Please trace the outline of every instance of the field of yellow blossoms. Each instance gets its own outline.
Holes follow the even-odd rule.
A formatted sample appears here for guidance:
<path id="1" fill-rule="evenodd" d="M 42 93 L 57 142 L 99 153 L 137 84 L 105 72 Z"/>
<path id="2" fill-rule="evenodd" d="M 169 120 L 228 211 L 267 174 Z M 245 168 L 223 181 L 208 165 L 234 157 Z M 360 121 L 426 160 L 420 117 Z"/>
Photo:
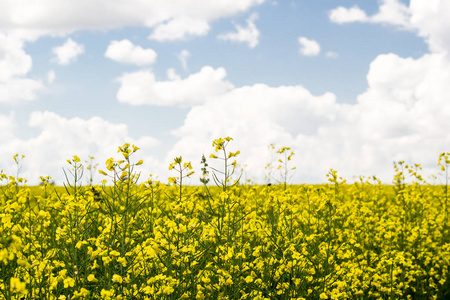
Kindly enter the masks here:
<path id="1" fill-rule="evenodd" d="M 169 167 L 174 173 L 167 184 L 151 180 L 138 180 L 138 169 L 142 161 L 133 162 L 133 155 L 139 148 L 126 144 L 118 148 L 122 160 L 109 159 L 101 172 L 106 180 L 101 186 L 80 185 L 83 166 L 77 156 L 71 159 L 65 188 L 53 188 L 44 177 L 41 187 L 27 187 L 20 178 L 0 173 L 0 299 L 330 299 L 450 299 L 450 279 L 449 191 L 446 186 L 427 185 L 418 173 L 420 167 L 398 163 L 393 185 L 383 185 L 375 178 L 364 179 L 349 185 L 334 171 L 330 171 L 328 184 L 318 186 L 248 185 L 239 183 L 235 158 L 240 152 L 228 152 L 226 147 L 231 138 L 214 140 L 212 156 L 203 159 L 202 182 L 209 184 L 200 187 L 184 186 L 183 179 L 192 175 L 192 165 L 178 156 Z M 450 162 L 448 153 L 439 156 L 439 165 L 445 173 Z M 222 164 L 220 169 L 207 166 L 213 159 Z M 290 171 L 287 164 L 282 165 L 284 172 Z"/>

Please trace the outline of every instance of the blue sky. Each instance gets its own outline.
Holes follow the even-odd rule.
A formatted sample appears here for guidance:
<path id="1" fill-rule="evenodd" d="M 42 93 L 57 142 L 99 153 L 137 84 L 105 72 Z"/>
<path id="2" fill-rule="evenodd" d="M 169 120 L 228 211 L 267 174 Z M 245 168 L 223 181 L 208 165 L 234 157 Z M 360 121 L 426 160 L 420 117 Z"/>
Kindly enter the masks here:
<path id="1" fill-rule="evenodd" d="M 163 182 L 169 174 L 167 168 L 173 157 L 181 155 L 197 167 L 202 153 L 210 151 L 210 141 L 220 136 L 233 136 L 233 145 L 241 150 L 241 163 L 256 181 L 264 182 L 264 166 L 272 159 L 266 145 L 291 146 L 296 153 L 294 164 L 298 167 L 292 182 L 321 182 L 330 168 L 336 169 L 350 180 L 357 175 L 379 175 L 386 183 L 392 180 L 392 161 L 402 159 L 424 165 L 425 174 L 436 173 L 437 154 L 446 151 L 448 136 L 445 130 L 449 116 L 446 107 L 448 48 L 450 43 L 447 39 L 449 5 L 443 0 L 427 5 L 419 1 L 382 0 L 378 1 L 272 1 L 256 0 L 222 1 L 223 7 L 214 2 L 169 1 L 163 6 L 156 1 L 139 2 L 131 1 L 123 6 L 106 1 L 96 0 L 86 7 L 67 1 L 46 0 L 22 6 L 11 0 L 0 0 L 2 22 L 0 26 L 0 103 L 0 123 L 4 129 L 0 136 L 0 169 L 13 170 L 10 157 L 16 153 L 24 154 L 23 172 L 30 182 L 36 182 L 39 175 L 50 175 L 59 183 L 62 179 L 61 169 L 66 159 L 76 154 L 84 159 L 93 154 L 101 166 L 122 142 L 131 141 L 142 148 L 140 155 L 145 161 L 141 172 L 157 174 Z"/>

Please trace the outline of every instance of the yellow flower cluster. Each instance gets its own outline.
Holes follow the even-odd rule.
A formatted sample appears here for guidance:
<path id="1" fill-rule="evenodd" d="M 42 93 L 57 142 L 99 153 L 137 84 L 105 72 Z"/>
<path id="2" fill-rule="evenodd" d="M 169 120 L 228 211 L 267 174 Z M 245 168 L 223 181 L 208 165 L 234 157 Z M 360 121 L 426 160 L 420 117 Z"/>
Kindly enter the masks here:
<path id="1" fill-rule="evenodd" d="M 288 299 L 446 299 L 449 295 L 450 240 L 448 214 L 449 191 L 446 186 L 429 186 L 418 180 L 406 184 L 399 164 L 395 187 L 382 185 L 375 177 L 349 185 L 332 170 L 329 174 L 329 184 L 317 186 L 252 186 L 234 185 L 227 188 L 206 188 L 166 185 L 152 180 L 139 184 L 134 180 L 124 181 L 115 175 L 111 186 L 77 187 L 67 193 L 54 189 L 43 194 L 40 190 L 8 183 L 0 187 L 0 299 Z M 127 170 L 129 176 L 133 178 L 130 156 L 137 148 L 125 145 L 118 149 L 125 158 L 123 162 L 108 160 L 106 169 L 111 172 Z M 193 169 L 178 156 L 170 167 L 181 172 Z M 229 140 L 216 141 L 214 146 L 223 150 Z M 236 152 L 223 157 L 228 159 L 240 153 Z M 73 158 L 72 164 L 80 162 Z"/>

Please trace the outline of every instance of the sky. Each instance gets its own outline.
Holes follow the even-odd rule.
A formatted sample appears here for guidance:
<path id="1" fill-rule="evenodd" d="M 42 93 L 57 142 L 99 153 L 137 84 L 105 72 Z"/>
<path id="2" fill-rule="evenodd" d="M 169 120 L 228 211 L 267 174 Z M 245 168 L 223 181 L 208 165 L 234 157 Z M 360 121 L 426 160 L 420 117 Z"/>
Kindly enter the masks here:
<path id="1" fill-rule="evenodd" d="M 302 0 L 201 0 L 139 1 L 0 0 L 0 169 L 9 175 L 18 172 L 12 156 L 17 153 L 26 157 L 20 162 L 20 174 L 32 184 L 39 183 L 39 176 L 50 175 L 58 185 L 64 181 L 64 169 L 71 169 L 66 160 L 77 154 L 83 162 L 92 155 L 101 170 L 109 157 L 118 158 L 117 147 L 128 142 L 141 148 L 131 159 L 145 161 L 138 169 L 144 179 L 151 174 L 164 182 L 174 173 L 167 168 L 175 157 L 182 156 L 184 161 L 191 161 L 196 173 L 188 183 L 198 184 L 201 156 L 212 153 L 211 143 L 216 138 L 230 136 L 229 151 L 241 151 L 237 160 L 247 178 L 259 183 L 278 180 L 277 175 L 268 180 L 265 166 L 278 158 L 267 146 L 290 147 L 295 153 L 290 165 L 295 168 L 290 183 L 322 183 L 331 168 L 351 182 L 361 176 L 378 176 L 385 184 L 393 181 L 393 161 L 422 164 L 424 177 L 432 181 L 429 175 L 438 173 L 437 161 L 440 153 L 449 151 L 450 106 L 448 97 L 450 88 L 450 2 L 445 0 L 341 0 L 306 1 Z M 98 173 L 94 179 L 99 182 L 103 177 Z"/>

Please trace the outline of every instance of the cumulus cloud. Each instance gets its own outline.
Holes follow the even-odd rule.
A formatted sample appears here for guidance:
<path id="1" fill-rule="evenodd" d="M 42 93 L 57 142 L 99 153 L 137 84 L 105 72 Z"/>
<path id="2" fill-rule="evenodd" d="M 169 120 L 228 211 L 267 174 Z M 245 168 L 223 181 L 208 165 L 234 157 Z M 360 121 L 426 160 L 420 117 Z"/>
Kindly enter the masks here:
<path id="1" fill-rule="evenodd" d="M 254 12 L 247 20 L 247 27 L 242 27 L 239 25 L 235 25 L 236 32 L 231 32 L 219 35 L 218 34 L 218 38 L 222 40 L 227 40 L 238 43 L 247 43 L 250 48 L 254 48 L 258 45 L 260 33 L 256 26 L 254 22 L 258 19 L 258 14 Z"/>
<path id="2" fill-rule="evenodd" d="M 329 17 L 330 21 L 339 24 L 350 23 L 355 22 L 388 24 L 397 26 L 404 29 L 412 29 L 410 18 L 410 10 L 406 5 L 399 0 L 382 0 L 379 10 L 376 14 L 369 16 L 361 9 L 357 5 L 350 8 L 346 8 L 341 6 L 334 9 L 329 12 Z"/>
<path id="3" fill-rule="evenodd" d="M 334 94 L 327 93 L 317 97 L 301 86 L 289 86 L 271 87 L 261 84 L 233 89 L 191 109 L 182 126 L 173 132 L 179 139 L 169 155 L 183 154 L 186 159 L 198 161 L 199 152 L 208 154 L 211 150 L 210 141 L 221 136 L 231 136 L 242 154 L 240 162 L 247 165 L 249 173 L 254 175 L 261 182 L 265 164 L 270 162 L 270 155 L 266 146 L 273 142 L 278 146 L 289 146 L 299 155 L 292 160 L 297 169 L 294 180 L 298 182 L 323 182 L 326 174 L 331 167 L 350 180 L 356 175 L 378 176 L 387 184 L 393 179 L 392 162 L 400 160 L 422 164 L 424 168 L 423 174 L 437 174 L 436 163 L 439 153 L 449 150 L 450 134 L 447 129 L 450 125 L 450 110 L 443 95 L 449 94 L 450 62 L 442 55 L 428 54 L 418 59 L 402 58 L 394 54 L 380 55 L 372 62 L 368 75 L 368 89 L 358 97 L 357 103 L 352 105 L 338 103 Z"/>
<path id="4" fill-rule="evenodd" d="M 22 78 L 30 72 L 32 64 L 32 59 L 24 50 L 24 43 L 36 40 L 44 36 L 56 36 L 63 37 L 81 30 L 106 30 L 127 27 L 145 27 L 152 31 L 148 38 L 160 41 L 165 41 L 205 35 L 210 29 L 210 22 L 245 12 L 252 7 L 262 4 L 265 0 L 219 1 L 202 0 L 198 1 L 170 1 L 163 4 L 153 1 L 130 0 L 124 3 L 95 0 L 83 4 L 67 1 L 44 0 L 39 2 L 28 0 L 24 1 L 10 1 L 2 6 L 0 13 L 0 75 L 0 102 L 10 102 L 20 100 L 31 100 L 36 99 L 36 93 L 44 88 L 42 81 L 30 78 Z M 84 47 L 69 39 L 63 46 L 54 49 L 55 61 L 60 64 L 67 65 L 74 61 L 76 57 L 84 52 Z"/>
<path id="5" fill-rule="evenodd" d="M 163 41 L 172 41 L 176 40 L 185 39 L 189 36 L 203 36 L 207 34 L 210 28 L 210 27 L 207 21 L 188 17 L 184 16 L 185 17 L 179 17 L 171 20 L 166 23 L 160 24 L 155 28 L 153 32 L 148 38 L 152 40 Z"/>
<path id="6" fill-rule="evenodd" d="M 213 150 L 210 146 L 211 140 L 223 136 L 230 136 L 234 138 L 232 149 L 240 149 L 242 155 L 239 160 L 242 164 L 246 164 L 249 174 L 253 174 L 261 182 L 265 173 L 264 167 L 266 163 L 270 162 L 270 152 L 266 151 L 269 144 L 274 143 L 279 146 L 290 146 L 303 157 L 293 162 L 300 169 L 295 180 L 322 181 L 322 176 L 327 173 L 329 167 L 339 161 L 332 151 L 340 147 L 333 148 L 333 143 L 327 141 L 333 134 L 326 131 L 339 125 L 340 129 L 346 129 L 347 124 L 340 122 L 347 111 L 347 106 L 336 103 L 336 97 L 330 93 L 319 96 L 315 96 L 302 86 L 290 86 L 272 87 L 262 84 L 258 84 L 235 89 L 201 105 L 192 108 L 185 120 L 184 125 L 173 132 L 180 139 L 169 155 L 180 153 L 192 160 L 198 161 L 199 153 L 209 153 Z M 346 133 L 342 131 L 341 136 Z"/>
<path id="7" fill-rule="evenodd" d="M 383 0 L 377 13 L 371 16 L 367 16 L 365 12 L 356 6 L 349 8 L 339 7 L 330 11 L 329 16 L 330 21 L 340 24 L 355 22 L 362 22 L 383 24 L 396 26 L 396 27 L 417 32 L 419 36 L 423 37 L 428 44 L 430 50 L 434 53 L 443 53 L 450 58 L 448 50 L 450 47 L 450 36 L 447 29 L 450 28 L 450 20 L 448 16 L 450 13 L 450 2 L 445 0 L 435 0 L 426 2 L 419 0 L 413 0 L 409 1 L 409 6 L 397 0 Z"/>
<path id="8" fill-rule="evenodd" d="M 140 46 L 135 45 L 126 39 L 119 41 L 111 41 L 105 53 L 105 57 L 109 58 L 115 61 L 123 63 L 132 64 L 139 66 L 149 65 L 154 63 L 158 54 L 152 49 L 145 49 Z"/>
<path id="9" fill-rule="evenodd" d="M 23 50 L 24 44 L 21 40 L 11 35 L 7 35 L 0 32 L 0 80 L 4 80 L 12 78 L 16 76 L 22 76 L 27 74 L 31 70 L 32 64 L 32 58 Z"/>
<path id="10" fill-rule="evenodd" d="M 411 0 L 408 12 L 402 12 L 402 8 L 395 8 L 399 1 L 384 1 L 385 7 L 401 16 L 396 20 L 380 8 L 383 17 L 365 16 L 372 22 L 407 27 L 403 17 L 410 14 L 409 22 L 429 44 L 431 52 L 417 59 L 400 57 L 394 54 L 379 55 L 371 64 L 367 76 L 368 88 L 352 105 L 339 103 L 333 94 L 314 95 L 302 86 L 280 86 L 272 87 L 262 84 L 235 88 L 226 78 L 226 69 L 206 67 L 184 79 L 171 69 L 166 80 L 157 80 L 154 74 L 147 70 L 123 74 L 118 80 L 121 86 L 117 95 L 119 101 L 136 104 L 192 106 L 182 126 L 172 132 L 178 140 L 161 164 L 150 156 L 145 157 L 153 167 L 146 169 L 142 174 L 167 172 L 167 162 L 175 156 L 183 155 L 183 159 L 198 162 L 202 153 L 210 154 L 212 139 L 222 136 L 231 136 L 235 139 L 229 146 L 242 152 L 237 162 L 246 163 L 250 174 L 264 174 L 264 164 L 271 159 L 266 145 L 273 142 L 278 146 L 290 146 L 297 153 L 292 164 L 297 166 L 294 182 L 323 182 L 329 168 L 337 169 L 345 177 L 351 179 L 353 175 L 377 175 L 388 184 L 392 178 L 392 161 L 402 159 L 412 163 L 422 163 L 425 173 L 436 173 L 437 154 L 449 150 L 450 107 L 445 96 L 449 94 L 450 71 L 449 46 L 449 21 L 447 17 L 450 12 L 448 1 L 436 0 L 426 4 L 421 1 Z M 84 119 L 68 119 L 49 112 L 35 112 L 30 119 L 30 125 L 40 132 L 36 137 L 24 140 L 14 136 L 15 123 L 14 115 L 0 115 L 0 127 L 8 129 L 0 131 L 0 138 L 7 142 L 0 144 L 0 156 L 11 157 L 17 152 L 27 154 L 25 166 L 28 178 L 33 179 L 40 175 L 61 174 L 60 169 L 66 159 L 75 154 L 82 156 L 95 155 L 101 162 L 115 152 L 117 145 L 130 140 L 126 125 L 113 124 L 100 118 Z M 9 69 L 1 82 L 20 78 L 29 72 L 31 66 L 21 44 L 11 40 L 7 49 L 1 42 L 0 62 L 18 59 L 21 69 Z M 145 136 L 138 140 L 131 140 L 138 145 L 152 147 L 157 143 L 153 138 Z M 154 28 L 159 24 L 165 24 L 175 17 L 168 13 L 149 25 Z M 99 14 L 98 25 L 107 26 L 110 17 Z M 32 13 L 27 20 L 42 18 L 39 14 Z M 365 19 L 360 17 L 341 17 L 341 21 L 353 19 Z M 198 14 L 195 18 L 212 20 L 213 13 L 207 18 Z M 129 24 L 120 18 L 115 26 Z M 225 16 L 225 12 L 221 11 L 214 16 Z M 0 18 L 4 22 L 13 22 L 6 18 Z M 68 24 L 63 17 L 60 24 Z M 48 28 L 57 28 L 48 23 Z"/>
<path id="11" fill-rule="evenodd" d="M 60 1 L 46 0 L 37 2 L 29 0 L 18 2 L 11 2 L 3 6 L 0 15 L 0 30 L 12 32 L 30 40 L 45 35 L 66 35 L 79 30 L 101 30 L 117 28 L 128 26 L 142 26 L 155 29 L 150 38 L 157 40 L 164 40 L 183 39 L 190 35 L 204 35 L 209 31 L 209 22 L 247 11 L 251 7 L 262 4 L 265 0 L 219 1 L 202 0 L 198 1 L 166 1 L 163 6 L 159 1 L 151 1 L 131 0 L 126 2 L 111 2 L 100 0 L 93 0 L 88 3 L 78 3 L 67 1 Z"/>
<path id="12" fill-rule="evenodd" d="M 331 22 L 339 24 L 355 22 L 366 22 L 370 19 L 369 18 L 364 11 L 357 6 L 354 6 L 350 8 L 346 8 L 341 6 L 334 9 L 329 12 L 329 18 Z"/>
<path id="13" fill-rule="evenodd" d="M 215 69 L 211 67 L 207 66 L 202 68 L 199 72 L 191 75 L 182 80 L 172 69 L 169 73 L 169 80 L 165 81 L 158 81 L 153 73 L 148 70 L 143 70 L 131 73 L 126 73 L 116 80 L 121 84 L 117 95 L 117 99 L 121 102 L 137 105 L 176 106 L 191 106 L 206 102 L 212 97 L 230 90 L 233 86 L 230 82 L 226 80 L 226 71 L 222 68 Z"/>
<path id="14" fill-rule="evenodd" d="M 390 183 L 393 177 L 392 162 L 400 160 L 422 164 L 424 175 L 437 173 L 436 163 L 439 153 L 449 151 L 450 108 L 445 97 L 450 91 L 450 59 L 447 52 L 449 25 L 446 16 L 450 11 L 445 1 L 436 1 L 429 9 L 421 8 L 419 2 L 412 0 L 410 6 L 411 22 L 420 36 L 424 37 L 430 46 L 431 52 L 418 58 L 404 58 L 394 54 L 379 55 L 371 64 L 367 76 L 368 89 L 358 97 L 354 105 L 339 103 L 333 94 L 313 95 L 302 86 L 284 86 L 272 87 L 261 84 L 229 89 L 221 93 L 212 95 L 204 102 L 198 102 L 189 112 L 182 126 L 172 132 L 179 139 L 167 156 L 183 155 L 184 159 L 199 163 L 199 153 L 210 154 L 212 140 L 221 136 L 231 136 L 235 139 L 231 145 L 242 152 L 238 161 L 247 165 L 247 171 L 261 181 L 265 173 L 264 166 L 271 158 L 266 146 L 271 143 L 281 146 L 290 146 L 297 153 L 292 164 L 298 167 L 293 182 L 323 182 L 326 174 L 330 168 L 336 169 L 346 178 L 351 180 L 354 175 L 376 175 L 386 183 Z M 170 76 L 174 80 L 183 80 L 173 72 Z"/>
<path id="15" fill-rule="evenodd" d="M 305 37 L 299 37 L 298 40 L 300 47 L 299 51 L 302 55 L 307 56 L 315 56 L 319 55 L 321 49 L 319 44 L 316 40 L 311 40 Z"/>
<path id="16" fill-rule="evenodd" d="M 54 59 L 58 64 L 63 65 L 68 65 L 76 61 L 78 56 L 84 53 L 84 46 L 75 42 L 70 38 L 68 38 L 64 44 L 60 46 L 56 47 L 53 48 L 52 51 L 55 55 Z"/>
<path id="17" fill-rule="evenodd" d="M 134 139 L 129 136 L 127 126 L 123 124 L 113 124 L 99 117 L 94 117 L 88 120 L 79 118 L 68 119 L 51 112 L 36 111 L 31 114 L 29 120 L 29 126 L 36 128 L 39 132 L 38 136 L 28 139 L 20 139 L 12 135 L 15 121 L 13 115 L 8 116 L 0 115 L 0 125 L 9 129 L 5 134 L 2 130 L 0 136 L 3 141 L 0 146 L 0 155 L 5 158 L 12 157 L 16 152 L 27 156 L 23 162 L 23 176 L 37 185 L 39 176 L 51 175 L 58 185 L 65 181 L 61 167 L 71 168 L 65 161 L 76 155 L 86 161 L 90 155 L 94 156 L 101 169 L 106 159 L 116 154 L 118 146 L 128 142 L 147 150 L 158 145 L 159 141 L 149 136 L 145 136 L 139 139 Z M 145 175 L 150 174 L 155 168 L 160 169 L 158 162 L 151 156 L 141 152 L 136 159 L 142 159 L 146 162 L 141 168 Z M 103 179 L 100 175 L 96 175 L 97 182 Z M 4 165 L 4 170 L 8 171 L 8 166 Z"/>
<path id="18" fill-rule="evenodd" d="M 394 54 L 379 55 L 371 64 L 368 79 L 369 89 L 358 97 L 358 107 L 364 114 L 361 127 L 370 138 L 383 139 L 406 137 L 432 137 L 436 138 L 440 135 L 447 136 L 440 128 L 444 128 L 450 124 L 445 116 L 450 113 L 450 110 L 446 108 L 446 101 L 442 96 L 449 92 L 450 88 L 444 84 L 450 79 L 450 73 L 447 69 L 450 64 L 442 55 L 427 54 L 418 59 L 402 58 Z M 370 133 L 366 128 L 372 128 L 375 124 L 379 126 L 377 132 Z M 434 145 L 426 145 L 431 149 Z M 443 144 L 436 141 L 435 144 Z M 379 119 L 383 120 L 382 124 Z"/>
<path id="19" fill-rule="evenodd" d="M 12 78 L 5 81 L 0 81 L 0 102 L 11 102 L 21 100 L 35 100 L 37 96 L 36 97 L 36 92 L 43 89 L 44 87 L 41 81 L 31 79 L 23 78 Z"/>
<path id="20" fill-rule="evenodd" d="M 0 31 L 0 102 L 11 102 L 19 100 L 34 100 L 36 97 L 36 92 L 44 88 L 41 81 L 23 77 L 32 69 L 32 59 L 23 49 L 24 45 L 23 41 L 12 35 L 2 34 Z"/>
<path id="21" fill-rule="evenodd" d="M 185 161 L 192 161 L 198 173 L 201 154 L 209 154 L 212 150 L 211 141 L 217 137 L 230 136 L 234 138 L 229 150 L 241 150 L 238 163 L 247 164 L 246 171 L 261 183 L 266 173 L 264 165 L 272 160 L 267 146 L 273 142 L 277 147 L 290 146 L 296 154 L 292 162 L 297 168 L 293 181 L 315 183 L 325 181 L 325 176 L 331 167 L 351 181 L 355 175 L 377 176 L 387 183 L 392 182 L 392 161 L 405 160 L 409 163 L 420 163 L 424 168 L 423 175 L 437 172 L 436 164 L 438 153 L 449 151 L 450 143 L 450 110 L 445 97 L 450 91 L 450 62 L 444 54 L 429 53 L 417 59 L 400 57 L 394 54 L 379 55 L 371 64 L 367 75 L 368 89 L 358 97 L 356 104 L 341 104 L 333 93 L 314 95 L 302 86 L 270 86 L 259 84 L 235 88 L 230 84 L 221 92 L 210 93 L 207 101 L 197 102 L 190 110 L 181 126 L 172 132 L 177 141 L 164 158 L 156 160 L 153 156 L 143 156 L 150 163 L 144 167 L 143 174 L 158 174 L 163 182 L 167 174 L 167 165 L 173 157 L 182 155 Z M 126 141 L 130 141 L 141 147 L 153 147 L 158 144 L 153 138 L 145 136 L 137 140 L 130 139 L 125 125 L 111 123 L 97 117 L 86 120 L 78 118 L 68 119 L 49 112 L 34 112 L 30 118 L 30 126 L 37 128 L 40 132 L 35 138 L 24 140 L 14 137 L 14 116 L 0 115 L 0 125 L 9 130 L 0 132 L 0 137 L 8 142 L 0 146 L 0 156 L 9 158 L 17 152 L 26 154 L 27 178 L 36 178 L 41 175 L 58 173 L 65 160 L 75 154 L 83 158 L 93 154 L 101 162 L 116 151 L 116 147 Z M 183 79 L 170 69 L 167 82 L 154 82 L 154 74 L 145 80 L 143 86 L 162 84 L 164 88 L 152 88 L 150 93 L 169 103 L 176 103 L 176 97 L 166 91 L 193 86 L 190 77 Z M 200 78 L 223 72 L 218 82 L 224 82 L 225 70 L 207 68 L 195 74 Z M 182 94 L 194 95 L 199 91 L 186 89 Z M 162 105 L 150 99 L 147 104 Z M 27 155 L 29 149 L 38 149 Z"/>
<path id="22" fill-rule="evenodd" d="M 450 18 L 448 18 L 450 11 L 450 2 L 445 0 L 438 0 L 423 2 L 425 1 L 411 0 L 409 8 L 411 15 L 411 24 L 417 29 L 420 36 L 424 37 L 430 46 L 430 50 L 434 52 L 445 53 L 448 55 L 448 49 L 450 49 L 450 36 L 449 32 L 450 24 Z"/>
<path id="23" fill-rule="evenodd" d="M 367 77 L 368 89 L 359 95 L 354 105 L 338 103 L 333 94 L 314 96 L 300 86 L 269 87 L 264 85 L 255 85 L 233 89 L 191 109 L 183 125 L 173 133 L 180 139 L 170 154 L 188 153 L 186 157 L 193 160 L 199 152 L 206 153 L 211 152 L 210 140 L 220 136 L 232 136 L 236 145 L 242 152 L 241 162 L 247 164 L 249 174 L 265 174 L 264 164 L 271 161 L 267 146 L 271 142 L 279 146 L 291 146 L 298 156 L 294 158 L 293 165 L 297 166 L 294 182 L 323 182 L 328 169 L 335 168 L 348 180 L 357 175 L 376 175 L 386 183 L 390 183 L 393 177 L 392 161 L 405 160 L 409 163 L 421 163 L 424 169 L 421 173 L 425 176 L 439 172 L 436 166 L 438 153 L 450 151 L 450 134 L 447 129 L 450 125 L 450 110 L 446 96 L 450 91 L 450 58 L 448 54 L 449 20 L 445 17 L 450 11 L 450 6 L 444 1 L 436 1 L 429 7 L 413 0 L 410 5 L 411 21 L 418 33 L 426 39 L 432 51 L 418 58 L 404 58 L 394 54 L 379 55 L 371 64 Z"/>

